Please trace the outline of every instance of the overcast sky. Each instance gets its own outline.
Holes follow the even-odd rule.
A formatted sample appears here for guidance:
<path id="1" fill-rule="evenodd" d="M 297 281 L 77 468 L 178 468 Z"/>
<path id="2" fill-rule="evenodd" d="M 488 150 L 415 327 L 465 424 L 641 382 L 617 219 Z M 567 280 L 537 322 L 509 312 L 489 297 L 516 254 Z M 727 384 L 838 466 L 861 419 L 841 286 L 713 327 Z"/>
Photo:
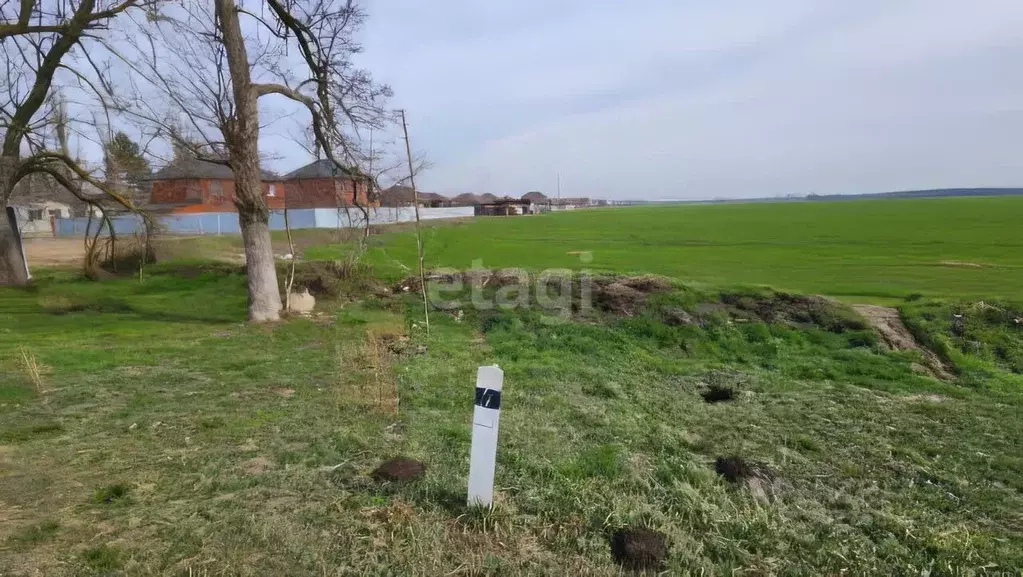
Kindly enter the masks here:
<path id="1" fill-rule="evenodd" d="M 427 153 L 435 166 L 419 180 L 420 188 L 449 194 L 470 191 L 517 195 L 536 188 L 553 195 L 560 171 L 563 195 L 626 199 L 752 197 L 811 193 L 852 193 L 921 188 L 972 186 L 1023 186 L 1023 0 L 632 0 L 520 0 L 516 2 L 483 2 L 476 0 L 364 0 L 370 18 L 362 36 L 366 50 L 360 62 L 395 90 L 394 106 L 407 108 L 414 147 Z M 306 158 L 282 145 L 280 168 L 291 169 Z"/>

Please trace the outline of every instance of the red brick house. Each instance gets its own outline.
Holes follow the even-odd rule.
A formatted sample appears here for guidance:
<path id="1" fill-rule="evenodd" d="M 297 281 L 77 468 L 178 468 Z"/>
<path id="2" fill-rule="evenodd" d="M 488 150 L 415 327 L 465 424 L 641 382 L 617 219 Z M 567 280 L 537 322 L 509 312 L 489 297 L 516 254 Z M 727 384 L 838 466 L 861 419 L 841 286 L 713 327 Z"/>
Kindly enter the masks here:
<path id="1" fill-rule="evenodd" d="M 367 196 L 369 180 L 353 171 L 335 168 L 328 158 L 315 161 L 288 174 L 283 177 L 286 191 L 288 208 L 329 208 L 354 206 L 356 198 L 361 206 L 380 206 L 376 200 L 370 201 Z"/>
<path id="2" fill-rule="evenodd" d="M 235 211 L 235 185 L 233 172 L 227 165 L 191 158 L 177 161 L 158 171 L 152 177 L 152 185 L 150 197 L 150 208 L 180 213 L 216 212 Z M 268 206 L 272 209 L 284 208 L 285 185 L 280 177 L 268 171 L 262 171 L 262 192 Z"/>

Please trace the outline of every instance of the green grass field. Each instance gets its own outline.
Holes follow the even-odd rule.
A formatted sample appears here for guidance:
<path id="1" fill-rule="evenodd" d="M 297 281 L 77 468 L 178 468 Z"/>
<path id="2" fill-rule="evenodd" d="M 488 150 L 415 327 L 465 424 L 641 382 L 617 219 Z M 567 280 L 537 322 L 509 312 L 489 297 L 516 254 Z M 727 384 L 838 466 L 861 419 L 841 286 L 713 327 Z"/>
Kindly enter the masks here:
<path id="1" fill-rule="evenodd" d="M 431 225 L 428 230 L 430 263 L 457 266 L 582 267 L 576 251 L 593 251 L 592 269 L 670 274 L 675 279 L 626 312 L 602 302 L 566 321 L 538 307 L 432 312 L 429 338 L 415 295 L 366 290 L 340 302 L 320 297 L 317 315 L 264 326 L 245 324 L 245 280 L 235 264 L 193 262 L 235 249 L 234 239 L 177 241 L 175 255 L 194 260 L 155 264 L 145 274 L 93 282 L 72 271 L 37 271 L 34 287 L 0 290 L 0 576 L 181 575 L 623 576 L 608 550 L 608 534 L 623 526 L 650 527 L 668 536 L 667 575 L 1023 575 L 1023 328 L 1015 222 L 1023 199 L 972 199 L 965 201 L 888 201 L 639 208 Z M 494 510 L 469 509 L 464 502 L 475 368 L 494 362 L 506 371 Z M 920 352 L 891 350 L 845 305 L 776 294 L 755 284 L 899 303 L 903 320 L 953 373 L 947 382 L 930 377 Z M 405 231 L 371 238 L 373 273 L 390 283 L 414 264 L 414 239 Z M 426 462 L 426 476 L 409 484 L 379 484 L 369 474 L 381 461 L 401 454 Z M 716 458 L 735 455 L 759 463 L 773 474 L 756 484 L 731 483 L 715 471 Z M 307 257 L 329 258 L 347 250 L 321 232 L 301 236 Z M 708 404 L 702 395 L 712 386 L 732 391 L 733 401 Z M 872 223 L 875 237 L 861 235 L 842 215 Z M 378 285 L 371 277 L 340 282 L 347 289 Z M 940 261 L 980 264 L 984 267 L 934 265 Z M 487 297 L 508 288 L 488 284 Z"/>
<path id="2" fill-rule="evenodd" d="M 426 265 L 468 268 L 477 259 L 486 267 L 564 268 L 660 274 L 710 285 L 760 284 L 793 291 L 832 295 L 851 301 L 901 298 L 917 292 L 928 296 L 1023 297 L 1023 197 L 996 197 L 913 200 L 868 200 L 642 207 L 571 212 L 526 218 L 491 218 L 427 229 Z M 387 274 L 400 274 L 401 266 L 415 268 L 415 242 L 410 232 L 380 237 L 370 258 Z M 341 248 L 328 246 L 307 250 L 309 258 L 335 258 Z M 580 252 L 592 253 L 593 262 L 581 263 Z"/>

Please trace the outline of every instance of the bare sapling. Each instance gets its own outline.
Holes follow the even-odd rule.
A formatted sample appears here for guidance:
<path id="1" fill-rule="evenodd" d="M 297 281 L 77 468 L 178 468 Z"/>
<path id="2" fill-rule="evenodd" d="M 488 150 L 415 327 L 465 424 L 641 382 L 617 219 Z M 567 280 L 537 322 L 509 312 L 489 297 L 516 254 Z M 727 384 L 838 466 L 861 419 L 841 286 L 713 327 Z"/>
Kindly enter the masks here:
<path id="1" fill-rule="evenodd" d="M 426 332 L 428 338 L 430 333 L 429 307 L 425 277 L 424 258 L 424 248 L 422 238 L 418 191 L 415 184 L 415 173 L 408 133 L 405 111 L 400 111 L 404 136 L 409 172 L 409 180 L 413 195 L 413 204 L 415 214 L 418 266 L 423 303 Z"/>

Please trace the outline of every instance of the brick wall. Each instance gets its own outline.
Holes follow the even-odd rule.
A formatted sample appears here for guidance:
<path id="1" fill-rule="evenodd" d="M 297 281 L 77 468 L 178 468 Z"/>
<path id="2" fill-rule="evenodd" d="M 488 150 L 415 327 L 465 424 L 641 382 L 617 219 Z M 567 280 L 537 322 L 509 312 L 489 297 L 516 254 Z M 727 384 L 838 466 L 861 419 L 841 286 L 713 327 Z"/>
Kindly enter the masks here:
<path id="1" fill-rule="evenodd" d="M 338 180 L 327 178 L 314 178 L 289 181 L 285 183 L 288 204 L 288 208 L 331 208 L 341 206 L 354 206 L 354 200 L 356 192 L 356 182 L 350 179 Z M 367 183 L 359 181 L 358 186 L 358 200 L 361 205 L 367 206 Z"/>
<path id="2" fill-rule="evenodd" d="M 191 205 L 200 205 L 211 211 L 234 211 L 235 187 L 234 181 L 229 179 L 176 179 L 152 182 L 151 203 L 156 204 Z M 270 208 L 283 208 L 286 188 L 283 182 L 262 182 L 262 190 L 264 198 Z M 271 185 L 275 195 L 269 196 Z"/>

